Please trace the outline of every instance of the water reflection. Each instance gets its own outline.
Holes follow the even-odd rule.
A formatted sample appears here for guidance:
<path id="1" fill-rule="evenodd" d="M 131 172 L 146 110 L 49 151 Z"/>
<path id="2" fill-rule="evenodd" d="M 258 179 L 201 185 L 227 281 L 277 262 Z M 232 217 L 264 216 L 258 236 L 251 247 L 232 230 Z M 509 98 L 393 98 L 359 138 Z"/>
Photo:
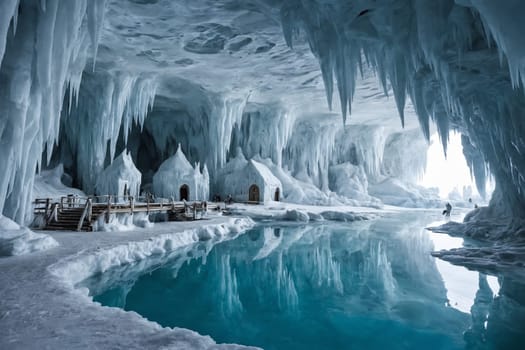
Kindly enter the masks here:
<path id="1" fill-rule="evenodd" d="M 118 269 L 84 282 L 101 303 L 133 310 L 165 326 L 185 327 L 210 335 L 219 342 L 231 342 L 262 346 L 266 348 L 362 348 L 489 349 L 504 346 L 510 348 L 523 338 L 524 312 L 524 287 L 514 282 L 502 280 L 500 295 L 495 298 L 486 276 L 456 266 L 452 271 L 430 256 L 438 239 L 422 229 L 432 219 L 421 214 L 404 214 L 367 222 L 343 224 L 292 226 L 260 226 L 234 240 L 213 246 L 213 242 L 202 242 L 170 257 Z M 473 288 L 470 292 L 464 289 L 465 284 Z"/>

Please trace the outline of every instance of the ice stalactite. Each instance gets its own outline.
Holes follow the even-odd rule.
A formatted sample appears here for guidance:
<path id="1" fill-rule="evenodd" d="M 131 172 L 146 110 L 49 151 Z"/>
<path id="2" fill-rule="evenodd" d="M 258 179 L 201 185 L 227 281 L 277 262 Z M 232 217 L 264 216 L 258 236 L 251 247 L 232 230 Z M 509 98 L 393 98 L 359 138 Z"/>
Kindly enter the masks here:
<path id="1" fill-rule="evenodd" d="M 265 158 L 270 158 L 277 166 L 282 166 L 282 154 L 291 136 L 295 122 L 295 113 L 285 108 L 280 104 L 251 104 L 249 103 L 244 110 L 241 122 L 237 126 L 234 130 L 230 152 L 235 151 L 239 146 L 243 151 L 245 156 L 249 159 L 258 156 Z"/>
<path id="2" fill-rule="evenodd" d="M 190 82 L 175 80 L 169 84 L 169 93 L 177 96 L 166 97 L 167 91 L 160 91 L 155 103 L 145 122 L 144 129 L 151 139 L 147 151 L 150 164 L 146 164 L 145 160 L 138 162 L 140 168 L 156 170 L 163 161 L 175 154 L 179 144 L 190 162 L 194 163 L 200 162 L 202 166 L 206 165 L 211 177 L 227 162 L 233 135 L 234 128 L 241 124 L 242 116 L 248 96 L 227 96 L 208 91 Z M 141 146 L 146 147 L 144 139 Z M 164 85 L 163 90 L 168 89 Z"/>
<path id="3" fill-rule="evenodd" d="M 1 66 L 6 47 L 7 36 L 9 28 L 11 27 L 14 35 L 16 32 L 17 23 L 18 19 L 18 14 L 19 0 L 5 0 L 0 3 L 0 66 Z"/>
<path id="4" fill-rule="evenodd" d="M 519 0 L 508 0 L 501 4 L 496 3 L 488 0 L 471 0 L 469 1 L 464 1 L 466 6 L 472 6 L 479 11 L 485 28 L 489 31 L 496 42 L 498 47 L 506 57 L 508 62 L 508 67 L 512 84 L 516 88 L 519 84 L 525 87 L 525 45 L 523 42 L 523 27 L 521 14 L 525 12 L 525 4 Z"/>
<path id="5" fill-rule="evenodd" d="M 487 176 L 487 168 L 485 160 L 482 153 L 476 148 L 472 144 L 469 139 L 467 135 L 462 135 L 461 138 L 462 146 L 464 155 L 471 172 L 471 175 L 474 176 L 478 190 L 482 198 L 485 198 L 486 194 L 485 189 L 485 180 Z"/>
<path id="6" fill-rule="evenodd" d="M 323 123 L 318 120 L 313 121 L 305 121 L 295 124 L 294 131 L 284 151 L 283 162 L 283 167 L 289 169 L 294 177 L 305 182 L 312 183 L 322 190 L 325 191 L 329 189 L 328 170 L 335 145 L 335 139 L 338 129 L 333 127 L 333 123 Z"/>
<path id="7" fill-rule="evenodd" d="M 403 109 L 407 93 L 411 97 L 424 135 L 428 140 L 430 120 L 435 121 L 446 154 L 448 131 L 453 128 L 468 135 L 472 145 L 482 153 L 502 190 L 507 211 L 518 217 L 525 211 L 525 164 L 521 153 L 524 148 L 522 115 L 524 110 L 524 94 L 523 90 L 525 46 L 521 37 L 523 27 L 519 9 L 525 9 L 521 1 L 513 0 L 503 5 L 486 0 L 454 1 L 444 0 L 430 2 L 401 0 L 386 2 L 349 2 L 291 1 L 281 2 L 281 17 L 284 36 L 290 47 L 297 31 L 305 33 L 313 53 L 318 57 L 330 105 L 334 81 L 337 80 L 343 107 L 351 101 L 350 95 L 355 79 L 355 71 L 363 61 L 374 69 L 386 91 L 391 86 L 403 121 Z M 485 177 L 485 172 L 476 171 L 475 176 Z M 484 179 L 477 178 L 477 184 L 485 183 Z"/>
<path id="8" fill-rule="evenodd" d="M 244 108 L 247 102 L 248 96 L 242 99 L 222 96 L 217 96 L 211 104 L 210 116 L 208 121 L 210 126 L 209 131 L 209 139 L 211 144 L 217 147 L 208 160 L 208 165 L 215 171 L 226 163 L 227 159 L 227 153 L 229 149 L 233 130 L 235 125 L 239 125 L 241 122 Z"/>
<path id="9" fill-rule="evenodd" d="M 0 176 L 0 211 L 18 222 L 24 222 L 31 200 L 32 185 L 37 167 L 44 149 L 44 145 L 51 149 L 58 136 L 62 102 L 68 86 L 77 86 L 86 61 L 85 50 L 97 44 L 90 41 L 89 30 L 98 30 L 101 20 L 94 21 L 96 25 L 88 28 L 87 23 L 89 16 L 87 9 L 88 0 L 72 1 L 48 0 L 44 8 L 40 2 L 26 0 L 18 1 L 8 0 L 0 4 L 0 65 L 0 110 L 4 111 L 0 123 L 0 142 L 3 146 L 0 152 L 0 159 L 6 170 Z M 90 16 L 100 16 L 103 10 Z"/>
<path id="10" fill-rule="evenodd" d="M 98 175 L 103 169 L 107 160 L 112 161 L 115 155 L 117 142 L 121 129 L 127 142 L 128 133 L 133 123 L 142 126 L 148 112 L 152 107 L 156 92 L 157 84 L 154 77 L 130 75 L 125 73 L 109 74 L 96 74 L 84 73 L 78 101 L 69 112 L 64 111 L 63 120 L 63 130 L 60 141 L 68 144 L 76 159 L 75 169 L 83 189 L 88 193 L 93 193 L 95 183 Z"/>

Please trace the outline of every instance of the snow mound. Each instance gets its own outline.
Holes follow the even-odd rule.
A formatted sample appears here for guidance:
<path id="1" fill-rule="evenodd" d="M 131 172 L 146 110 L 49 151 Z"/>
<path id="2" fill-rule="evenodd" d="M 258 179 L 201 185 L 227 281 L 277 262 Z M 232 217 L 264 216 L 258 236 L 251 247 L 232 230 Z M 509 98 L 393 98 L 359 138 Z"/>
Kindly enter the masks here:
<path id="1" fill-rule="evenodd" d="M 16 256 L 49 249 L 56 247 L 59 245 L 55 239 L 48 235 L 35 233 L 27 228 L 19 226 L 17 223 L 3 216 L 0 216 L 0 257 L 5 256 Z"/>
<path id="2" fill-rule="evenodd" d="M 310 216 L 307 212 L 295 209 L 291 209 L 293 210 L 287 210 L 283 216 L 282 218 L 283 220 L 294 221 L 303 222 L 307 222 L 310 220 Z"/>

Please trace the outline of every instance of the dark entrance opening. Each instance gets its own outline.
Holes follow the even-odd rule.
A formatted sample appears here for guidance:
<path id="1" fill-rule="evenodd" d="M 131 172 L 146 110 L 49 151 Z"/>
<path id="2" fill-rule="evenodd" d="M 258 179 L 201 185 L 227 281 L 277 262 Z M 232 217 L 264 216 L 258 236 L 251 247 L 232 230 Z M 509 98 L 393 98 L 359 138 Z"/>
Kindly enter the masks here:
<path id="1" fill-rule="evenodd" d="M 259 191 L 259 187 L 256 185 L 254 184 L 250 186 L 249 191 L 249 201 L 252 202 L 259 202 L 260 198 Z"/>
<path id="2" fill-rule="evenodd" d="M 180 199 L 181 201 L 184 200 L 188 201 L 189 199 L 189 189 L 188 185 L 185 184 L 180 187 Z"/>
<path id="3" fill-rule="evenodd" d="M 278 186 L 275 192 L 274 200 L 276 201 L 280 201 L 280 190 Z"/>

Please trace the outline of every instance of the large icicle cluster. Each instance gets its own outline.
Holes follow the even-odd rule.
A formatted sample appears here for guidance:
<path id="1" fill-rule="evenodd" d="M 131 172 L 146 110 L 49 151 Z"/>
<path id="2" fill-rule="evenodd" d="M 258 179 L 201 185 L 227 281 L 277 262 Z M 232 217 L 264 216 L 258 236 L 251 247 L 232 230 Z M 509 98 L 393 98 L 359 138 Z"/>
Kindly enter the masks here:
<path id="1" fill-rule="evenodd" d="M 525 49 L 522 38 L 523 27 L 521 15 L 525 10 L 525 2 L 512 0 L 502 4 L 487 0 L 446 0 L 430 1 L 394 0 L 377 2 L 367 1 L 281 1 L 281 16 L 284 36 L 290 47 L 299 31 L 304 33 L 313 52 L 318 59 L 322 71 L 329 104 L 331 104 L 333 88 L 336 79 L 344 119 L 351 101 L 356 76 L 363 63 L 370 65 L 377 73 L 387 92 L 390 84 L 397 103 L 402 123 L 404 123 L 404 107 L 407 94 L 411 97 L 424 135 L 428 140 L 430 119 L 436 123 L 446 153 L 449 128 L 458 129 L 468 138 L 471 146 L 483 154 L 482 161 L 478 152 L 467 152 L 476 156 L 468 160 L 473 167 L 480 192 L 484 194 L 485 172 L 475 170 L 482 167 L 479 161 L 488 162 L 509 209 L 516 215 L 525 211 L 525 163 L 521 154 L 525 144 L 523 137 L 525 128 L 522 117 L 525 106 L 523 86 Z"/>
<path id="2" fill-rule="evenodd" d="M 106 163 L 112 161 L 115 155 L 119 134 L 122 130 L 124 142 L 127 143 L 128 133 L 133 123 L 138 124 L 141 128 L 144 123 L 148 111 L 152 107 L 158 84 L 154 78 L 118 72 L 114 74 L 84 74 L 81 85 L 77 103 L 73 103 L 63 117 L 61 142 L 62 150 L 71 154 L 63 154 L 63 158 L 75 161 L 74 168 L 77 172 L 76 176 L 80 180 L 80 184 L 85 191 L 92 194 L 98 174 L 103 170 Z"/>
<path id="3" fill-rule="evenodd" d="M 58 137 L 60 116 L 65 92 L 69 86 L 72 93 L 78 92 L 78 87 L 88 54 L 88 48 L 96 47 L 102 21 L 105 0 L 91 0 L 65 1 L 53 0 L 42 1 L 4 0 L 0 5 L 0 109 L 2 116 L 0 120 L 0 143 L 2 147 L 0 154 L 0 161 L 5 169 L 0 175 L 0 212 L 22 223 L 31 202 L 31 190 L 36 168 L 40 160 L 45 144 L 49 150 Z"/>
<path id="4" fill-rule="evenodd" d="M 246 157 L 251 159 L 255 156 L 259 156 L 263 158 L 270 158 L 277 166 L 282 166 L 282 162 L 283 152 L 288 143 L 291 136 L 296 118 L 296 113 L 285 108 L 280 104 L 248 104 L 243 112 L 242 120 L 237 123 L 233 133 L 231 145 L 231 151 L 236 150 L 239 146 L 243 150 Z"/>

